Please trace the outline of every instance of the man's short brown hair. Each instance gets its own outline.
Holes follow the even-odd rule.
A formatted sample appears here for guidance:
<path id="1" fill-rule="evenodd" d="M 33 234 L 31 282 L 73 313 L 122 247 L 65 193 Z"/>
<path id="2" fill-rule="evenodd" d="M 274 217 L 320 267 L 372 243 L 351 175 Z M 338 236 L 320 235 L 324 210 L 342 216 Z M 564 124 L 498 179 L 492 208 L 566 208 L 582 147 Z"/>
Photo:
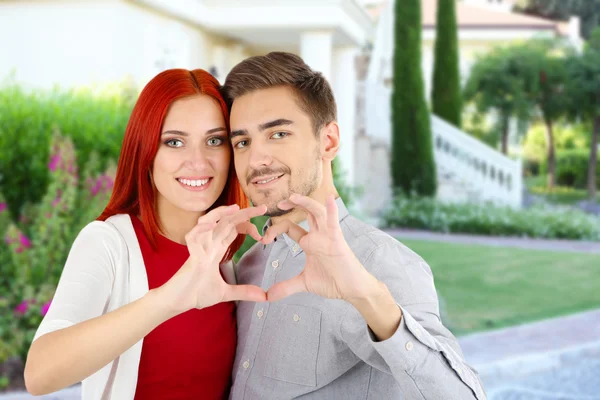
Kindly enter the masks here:
<path id="1" fill-rule="evenodd" d="M 253 91 L 280 86 L 290 87 L 295 93 L 299 107 L 311 118 L 315 135 L 317 135 L 322 127 L 337 119 L 336 104 L 331 87 L 321 73 L 313 71 L 300 57 L 291 53 L 281 52 L 271 52 L 265 55 L 251 57 L 236 65 L 228 75 L 222 89 L 225 99 L 230 111 L 235 99 Z"/>

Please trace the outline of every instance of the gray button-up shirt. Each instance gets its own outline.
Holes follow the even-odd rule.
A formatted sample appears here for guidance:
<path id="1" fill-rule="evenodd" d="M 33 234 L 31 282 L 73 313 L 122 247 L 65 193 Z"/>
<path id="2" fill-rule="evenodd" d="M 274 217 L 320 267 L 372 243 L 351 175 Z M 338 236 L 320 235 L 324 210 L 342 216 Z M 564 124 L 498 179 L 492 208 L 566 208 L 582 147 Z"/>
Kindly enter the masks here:
<path id="1" fill-rule="evenodd" d="M 395 335 L 378 343 L 359 312 L 346 301 L 326 299 L 310 293 L 296 294 L 274 303 L 240 302 L 237 309 L 238 331 L 238 346 L 233 372 L 233 383 L 230 400 L 309 399 L 457 399 L 486 399 L 485 393 L 477 373 L 467 365 L 455 337 L 442 325 L 432 272 L 423 259 L 389 235 L 350 216 L 342 201 L 338 198 L 340 225 L 346 241 L 364 267 L 379 280 L 385 283 L 404 313 Z M 258 285 L 266 290 L 274 284 L 298 275 L 304 267 L 306 257 L 298 244 L 284 234 L 267 247 L 257 242 L 236 265 L 237 283 Z M 307 229 L 306 221 L 300 225 Z"/>

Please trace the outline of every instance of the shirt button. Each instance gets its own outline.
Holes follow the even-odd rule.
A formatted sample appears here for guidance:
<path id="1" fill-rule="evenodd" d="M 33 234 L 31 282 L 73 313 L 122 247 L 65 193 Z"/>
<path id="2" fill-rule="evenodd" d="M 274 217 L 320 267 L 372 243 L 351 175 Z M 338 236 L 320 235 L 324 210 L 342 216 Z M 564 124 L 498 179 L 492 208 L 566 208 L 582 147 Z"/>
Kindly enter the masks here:
<path id="1" fill-rule="evenodd" d="M 301 319 L 300 318 L 298 314 L 294 314 L 293 319 L 296 323 L 297 322 Z"/>
<path id="2" fill-rule="evenodd" d="M 244 369 L 248 369 L 250 365 L 249 360 L 248 360 L 243 363 L 243 367 Z"/>
<path id="3" fill-rule="evenodd" d="M 413 343 L 410 341 L 406 343 L 405 347 L 407 351 L 411 351 L 413 348 Z"/>
<path id="4" fill-rule="evenodd" d="M 415 336 L 418 338 L 422 337 L 421 336 L 421 331 L 419 329 L 415 329 Z"/>
<path id="5" fill-rule="evenodd" d="M 271 266 L 275 269 L 279 267 L 279 262 L 278 260 L 274 260 L 271 265 L 273 265 Z"/>
<path id="6" fill-rule="evenodd" d="M 462 373 L 462 370 L 459 366 L 456 370 L 459 375 L 463 374 Z"/>
<path id="7" fill-rule="evenodd" d="M 292 248 L 292 250 L 294 253 L 298 251 L 299 247 L 296 243 Z"/>
<path id="8" fill-rule="evenodd" d="M 263 317 L 264 313 L 262 309 L 257 312 L 257 316 L 259 319 Z"/>

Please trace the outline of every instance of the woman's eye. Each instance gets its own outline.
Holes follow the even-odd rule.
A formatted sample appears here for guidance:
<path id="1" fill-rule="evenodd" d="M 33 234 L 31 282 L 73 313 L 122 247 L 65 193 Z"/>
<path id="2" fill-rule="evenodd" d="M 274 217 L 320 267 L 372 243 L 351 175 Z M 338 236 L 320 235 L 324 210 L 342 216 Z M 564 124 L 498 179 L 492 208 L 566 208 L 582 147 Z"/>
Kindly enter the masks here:
<path id="1" fill-rule="evenodd" d="M 288 133 L 284 132 L 277 132 L 272 135 L 272 138 L 276 139 L 280 139 L 288 135 Z"/>
<path id="2" fill-rule="evenodd" d="M 183 143 L 181 140 L 177 139 L 171 139 L 167 141 L 166 140 L 165 144 L 170 147 L 180 147 L 184 144 Z"/>
<path id="3" fill-rule="evenodd" d="M 247 144 L 247 140 L 242 140 L 238 142 L 233 146 L 236 148 L 242 148 L 246 146 Z"/>
<path id="4" fill-rule="evenodd" d="M 224 143 L 224 139 L 217 137 L 213 137 L 215 138 L 210 138 L 208 141 L 209 146 L 218 146 Z"/>

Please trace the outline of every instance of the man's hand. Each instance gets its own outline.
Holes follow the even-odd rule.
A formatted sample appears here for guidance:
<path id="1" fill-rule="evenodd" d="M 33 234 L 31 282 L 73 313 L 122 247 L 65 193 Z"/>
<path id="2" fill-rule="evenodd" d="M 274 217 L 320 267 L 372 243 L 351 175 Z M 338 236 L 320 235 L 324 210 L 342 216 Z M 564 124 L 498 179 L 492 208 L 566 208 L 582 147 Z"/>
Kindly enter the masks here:
<path id="1" fill-rule="evenodd" d="M 298 225 L 289 221 L 282 221 L 270 227 L 261 241 L 265 244 L 271 243 L 277 235 L 285 233 L 300 245 L 306 255 L 306 263 L 303 271 L 294 278 L 273 285 L 267 292 L 267 301 L 276 301 L 296 293 L 305 292 L 313 293 L 325 298 L 346 300 L 354 306 L 363 317 L 378 340 L 386 340 L 396 332 L 401 321 L 402 313 L 386 285 L 379 281 L 363 267 L 352 251 L 344 238 L 339 222 L 338 209 L 333 196 L 327 198 L 325 206 L 310 198 L 293 193 L 290 199 L 279 203 L 278 208 L 285 210 L 298 207 L 306 211 L 310 231 L 308 232 Z"/>
<path id="2" fill-rule="evenodd" d="M 308 232 L 298 225 L 289 221 L 282 221 L 270 227 L 261 241 L 265 244 L 271 243 L 277 235 L 285 233 L 300 245 L 306 256 L 306 263 L 303 272 L 294 278 L 274 285 L 268 292 L 268 301 L 276 301 L 295 293 L 308 292 L 330 299 L 343 299 L 351 302 L 368 296 L 375 293 L 380 288 L 376 279 L 363 267 L 350 248 L 344 238 L 339 223 L 337 206 L 332 195 L 327 200 L 325 206 L 308 197 L 294 194 L 288 199 L 277 204 L 280 209 L 301 208 L 306 211 L 310 229 Z"/>

